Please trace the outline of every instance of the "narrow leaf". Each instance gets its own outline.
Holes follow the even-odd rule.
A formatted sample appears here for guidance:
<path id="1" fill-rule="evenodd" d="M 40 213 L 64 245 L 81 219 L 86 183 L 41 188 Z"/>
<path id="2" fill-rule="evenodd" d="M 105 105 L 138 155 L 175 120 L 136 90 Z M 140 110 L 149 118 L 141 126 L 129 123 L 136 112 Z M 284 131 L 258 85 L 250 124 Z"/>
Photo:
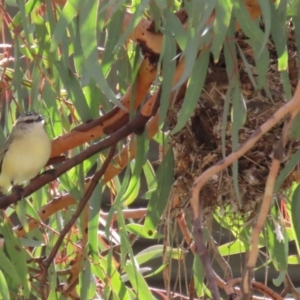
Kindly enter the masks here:
<path id="1" fill-rule="evenodd" d="M 54 64 L 56 67 L 61 77 L 61 79 L 68 93 L 68 94 L 75 106 L 78 114 L 83 122 L 92 119 L 92 115 L 91 114 L 88 106 L 85 99 L 84 95 L 80 86 L 78 80 L 71 71 L 71 70 L 66 69 L 61 62 L 56 61 Z"/>
<path id="2" fill-rule="evenodd" d="M 266 223 L 266 229 L 265 233 L 267 244 L 267 248 L 271 258 L 273 264 L 277 271 L 286 271 L 287 269 L 287 259 L 288 251 L 287 246 L 288 248 L 287 240 L 279 241 L 275 230 L 280 230 L 275 228 L 274 224 L 269 218 Z"/>
<path id="3" fill-rule="evenodd" d="M 98 13 L 99 1 L 97 0 L 86 0 L 82 2 L 82 8 L 79 17 L 79 25 L 80 39 L 82 47 L 83 54 L 85 58 L 85 64 L 87 69 L 91 75 L 99 85 L 102 91 L 108 99 L 109 99 L 116 105 L 124 109 L 124 108 L 111 89 L 108 84 L 103 73 L 101 65 L 99 63 L 97 48 L 98 48 L 97 41 L 97 28 L 98 22 L 97 17 Z"/>
<path id="4" fill-rule="evenodd" d="M 153 295 L 149 289 L 148 285 L 143 277 L 138 270 L 133 264 L 129 263 L 125 266 L 125 270 L 128 277 L 132 286 L 136 293 L 137 299 L 144 300 L 153 299 Z"/>
<path id="5" fill-rule="evenodd" d="M 204 50 L 197 59 L 194 65 L 190 79 L 188 85 L 187 91 L 186 91 L 183 103 L 178 115 L 178 119 L 177 123 L 175 127 L 172 131 L 172 134 L 179 132 L 185 125 L 192 114 L 196 106 L 204 84 L 209 61 L 209 51 Z M 201 71 L 199 74 L 199 69 Z"/>
<path id="6" fill-rule="evenodd" d="M 5 247 L 10 258 L 12 262 L 15 266 L 17 270 L 17 272 L 20 278 L 22 288 L 23 288 L 24 297 L 29 298 L 30 291 L 29 278 L 29 274 L 26 262 L 26 253 L 21 244 L 20 241 L 15 235 L 10 226 L 6 221 L 3 227 L 3 234 L 5 241 Z"/>
<path id="7" fill-rule="evenodd" d="M 7 285 L 5 277 L 1 270 L 0 271 L 0 292 L 2 300 L 10 300 L 9 290 Z"/>
<path id="8" fill-rule="evenodd" d="M 64 37 L 66 30 L 68 26 L 72 20 L 76 15 L 78 10 L 80 7 L 80 0 L 68 0 L 65 5 L 60 15 L 60 17 L 55 27 L 54 32 L 52 37 L 50 51 L 56 51 L 58 44 L 63 37 Z"/>
<path id="9" fill-rule="evenodd" d="M 169 149 L 162 162 L 157 172 L 157 176 L 158 186 L 155 192 L 153 193 L 151 198 L 147 207 L 147 214 L 144 225 L 146 230 L 150 234 L 154 231 L 160 220 L 160 218 L 164 210 L 168 200 L 169 195 L 174 179 L 174 159 L 172 149 Z"/>
<path id="10" fill-rule="evenodd" d="M 232 1 L 228 0 L 219 0 L 216 2 L 215 13 L 216 11 L 216 16 L 214 19 L 214 37 L 211 50 L 214 56 L 214 59 L 215 63 L 218 62 L 220 53 L 223 46 L 223 45 L 230 22 L 233 4 L 232 5 Z"/>

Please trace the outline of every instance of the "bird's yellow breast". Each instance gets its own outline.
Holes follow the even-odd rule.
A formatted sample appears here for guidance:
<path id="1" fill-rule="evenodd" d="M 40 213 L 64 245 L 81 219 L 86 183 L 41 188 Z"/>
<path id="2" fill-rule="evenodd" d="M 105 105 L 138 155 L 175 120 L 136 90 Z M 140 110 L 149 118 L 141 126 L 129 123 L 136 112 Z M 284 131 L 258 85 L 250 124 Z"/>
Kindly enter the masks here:
<path id="1" fill-rule="evenodd" d="M 15 184 L 22 184 L 28 181 L 37 175 L 46 164 L 51 154 L 51 141 L 42 127 L 31 132 L 27 132 L 21 136 L 15 137 L 11 142 L 4 156 L 0 176 L 0 187 L 4 190 L 8 191 L 12 183 Z"/>

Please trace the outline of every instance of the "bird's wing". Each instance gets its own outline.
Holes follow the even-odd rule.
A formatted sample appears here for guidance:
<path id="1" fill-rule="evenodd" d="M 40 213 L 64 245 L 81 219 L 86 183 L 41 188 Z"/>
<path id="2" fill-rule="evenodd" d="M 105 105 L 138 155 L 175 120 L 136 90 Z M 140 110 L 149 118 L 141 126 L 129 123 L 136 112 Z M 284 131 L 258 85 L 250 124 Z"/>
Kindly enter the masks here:
<path id="1" fill-rule="evenodd" d="M 10 137 L 8 137 L 4 144 L 2 149 L 0 151 L 0 175 L 2 171 L 3 158 L 4 160 L 5 155 L 7 152 L 11 141 Z"/>

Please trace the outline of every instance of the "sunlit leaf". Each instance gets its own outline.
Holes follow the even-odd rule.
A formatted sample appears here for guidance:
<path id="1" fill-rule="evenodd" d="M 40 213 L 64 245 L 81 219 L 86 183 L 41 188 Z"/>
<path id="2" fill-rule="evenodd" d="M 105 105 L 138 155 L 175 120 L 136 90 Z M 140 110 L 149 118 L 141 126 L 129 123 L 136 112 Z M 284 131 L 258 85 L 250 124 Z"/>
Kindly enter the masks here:
<path id="1" fill-rule="evenodd" d="M 151 232 L 151 234 L 148 233 L 150 232 L 145 231 L 145 230 L 144 226 L 137 224 L 128 224 L 127 226 L 126 224 L 126 229 L 130 232 L 135 234 L 136 235 L 140 237 L 154 239 L 162 238 L 164 236 L 156 232 Z"/>
<path id="2" fill-rule="evenodd" d="M 139 271 L 135 266 L 130 263 L 129 263 L 125 266 L 126 274 L 127 274 L 131 284 L 137 295 L 137 298 L 143 300 L 143 299 L 147 300 L 153 298 L 152 294 L 145 280 L 142 276 Z"/>
<path id="3" fill-rule="evenodd" d="M 285 230 L 279 227 L 278 229 L 274 226 L 279 226 L 279 224 L 275 225 L 269 218 L 266 223 L 266 230 L 265 234 L 267 243 L 267 247 L 268 251 L 270 254 L 272 262 L 277 271 L 286 271 L 287 269 L 287 259 L 286 259 L 288 252 L 288 247 L 287 239 L 288 238 L 284 239 L 284 233 L 282 233 L 283 240 L 278 240 L 278 234 L 275 232 L 281 230 L 281 231 Z M 274 209 L 272 209 L 274 215 Z"/>
<path id="4" fill-rule="evenodd" d="M 59 43 L 63 37 L 67 28 L 67 27 L 72 20 L 76 15 L 78 10 L 80 7 L 80 1 L 78 0 L 69 0 L 64 7 L 60 15 L 60 17 L 55 27 L 55 28 L 51 42 L 51 46 L 50 51 L 55 51 Z"/>
<path id="5" fill-rule="evenodd" d="M 61 63 L 55 61 L 55 65 L 58 71 L 71 99 L 74 104 L 81 119 L 86 121 L 91 119 L 91 114 L 83 93 L 78 81 L 71 71 L 66 69 Z"/>
<path id="6" fill-rule="evenodd" d="M 215 2 L 217 3 L 215 8 L 216 16 L 214 20 L 214 31 L 215 35 L 213 41 L 212 48 L 212 52 L 214 56 L 214 60 L 216 63 L 219 59 L 220 52 L 222 48 L 227 31 L 228 26 L 229 27 L 233 5 L 231 1 L 229 0 L 221 1 L 223 0 L 219 0 Z"/>
<path id="7" fill-rule="evenodd" d="M 42 2 L 42 0 L 30 0 L 25 3 L 24 11 L 25 15 L 30 15 L 32 11 L 38 7 Z M 13 21 L 14 26 L 16 26 L 20 25 L 21 19 L 21 12 L 16 12 L 18 13 L 14 16 Z M 16 3 L 18 2 L 14 0 L 13 0 L 11 0 L 15 2 Z"/>
<path id="8" fill-rule="evenodd" d="M 129 205 L 136 200 L 137 197 L 140 189 L 140 177 L 143 167 L 144 164 L 146 160 L 146 156 L 148 152 L 149 144 L 148 145 L 149 142 L 144 132 L 144 134 L 142 135 L 137 137 L 137 151 L 136 158 L 132 162 L 133 169 L 131 179 L 130 181 L 127 189 L 123 196 L 121 201 L 124 201 L 124 205 Z"/>
<path id="9" fill-rule="evenodd" d="M 9 291 L 6 281 L 5 277 L 2 271 L 0 269 L 0 293 L 3 300 L 9 300 L 10 298 Z"/>
<path id="10" fill-rule="evenodd" d="M 150 260 L 157 258 L 162 257 L 164 249 L 164 245 L 155 245 L 147 248 L 137 254 L 135 258 L 139 264 L 142 264 L 147 262 Z M 179 248 L 173 248 L 167 247 L 165 250 L 166 255 L 171 258 L 174 259 L 179 260 L 183 259 L 184 252 Z"/>
<path id="11" fill-rule="evenodd" d="M 239 240 L 237 240 L 233 242 L 229 242 L 218 247 L 219 251 L 222 256 L 228 255 L 232 255 L 242 253 L 246 251 L 244 244 Z"/>
<path id="12" fill-rule="evenodd" d="M 297 255 L 292 255 L 288 256 L 288 261 L 287 259 L 288 264 L 295 265 L 299 265 L 300 263 L 300 257 Z"/>
<path id="13" fill-rule="evenodd" d="M 163 263 L 161 266 L 154 271 L 144 276 L 144 278 L 149 278 L 159 274 L 160 273 L 169 265 L 167 263 Z"/>

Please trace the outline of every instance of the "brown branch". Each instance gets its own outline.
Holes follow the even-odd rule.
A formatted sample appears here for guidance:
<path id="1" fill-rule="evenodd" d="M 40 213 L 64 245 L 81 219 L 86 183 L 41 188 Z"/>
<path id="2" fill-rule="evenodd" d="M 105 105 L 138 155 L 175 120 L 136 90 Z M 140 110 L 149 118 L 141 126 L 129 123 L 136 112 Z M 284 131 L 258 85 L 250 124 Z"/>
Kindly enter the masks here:
<path id="1" fill-rule="evenodd" d="M 123 106 L 129 110 L 127 111 L 121 110 L 120 108 L 116 107 L 106 114 L 88 123 L 82 124 L 76 127 L 70 132 L 54 139 L 52 145 L 52 152 L 51 157 L 55 157 L 67 151 L 94 139 L 101 137 L 104 134 L 109 134 L 119 129 L 128 122 L 129 116 L 130 106 L 132 95 L 135 95 L 134 100 L 134 108 L 138 107 L 144 99 L 148 93 L 151 85 L 156 76 L 156 65 L 150 62 L 149 58 L 145 57 L 139 67 L 139 70 L 134 84 L 128 87 L 127 91 L 120 101 Z"/>
<path id="2" fill-rule="evenodd" d="M 204 236 L 203 234 L 201 221 L 200 217 L 193 219 L 193 221 L 195 242 L 196 247 L 195 248 L 195 252 L 200 258 L 201 259 L 205 274 L 207 281 L 207 283 L 208 287 L 212 294 L 212 298 L 216 300 L 220 299 L 220 296 L 217 284 L 215 278 L 211 263 L 209 257 L 208 249 L 205 245 Z"/>
<path id="3" fill-rule="evenodd" d="M 273 198 L 274 186 L 280 167 L 280 163 L 283 157 L 284 153 L 284 147 L 281 140 L 274 151 L 274 155 L 267 180 L 266 185 L 265 191 L 261 208 L 257 221 L 254 227 L 252 232 L 251 243 L 251 250 L 249 253 L 248 261 L 243 275 L 242 280 L 241 286 L 243 294 L 241 299 L 249 299 L 251 292 L 251 285 L 253 278 L 253 270 L 255 267 L 258 255 L 259 247 L 259 237 L 260 233 L 263 228 L 268 215 L 271 204 Z"/>
<path id="4" fill-rule="evenodd" d="M 120 173 L 136 155 L 136 139 L 134 139 L 133 142 L 128 142 L 127 146 L 122 149 L 120 153 L 117 153 L 113 159 L 113 163 L 110 164 L 105 173 L 103 181 L 104 185 Z M 56 212 L 76 203 L 75 199 L 69 194 L 65 194 L 65 195 L 57 197 L 50 201 L 38 210 L 38 214 L 41 221 L 45 221 L 52 215 L 56 213 Z M 157 133 L 158 129 L 158 119 L 159 115 L 157 114 L 149 120 L 146 125 L 147 134 L 149 141 Z M 179 99 L 181 99 L 185 91 L 185 84 L 176 94 L 173 92 L 170 98 L 170 102 L 176 101 Z M 28 227 L 30 231 L 39 226 L 39 222 L 33 218 L 28 221 Z M 20 237 L 24 236 L 26 233 L 24 230 L 23 226 L 19 225 L 14 230 L 17 236 Z M 154 99 L 158 96 L 158 92 L 157 92 L 150 97 Z M 88 189 L 88 181 L 86 184 Z M 174 79 L 179 78 L 178 76 Z"/>
<path id="5" fill-rule="evenodd" d="M 222 269 L 224 273 L 224 277 L 225 281 L 228 281 L 232 279 L 233 277 L 232 271 L 230 266 L 228 262 L 220 252 L 217 246 L 216 246 L 214 238 L 211 235 L 208 240 L 209 246 L 210 251 L 211 249 L 212 255 L 218 264 Z"/>
<path id="6" fill-rule="evenodd" d="M 72 260 L 70 264 L 69 273 L 66 282 L 61 285 L 61 290 L 65 292 L 63 294 L 67 292 L 68 295 L 76 294 L 76 286 L 78 282 L 79 275 L 82 270 L 82 266 L 83 262 L 87 255 L 84 250 L 88 242 L 88 232 L 89 212 L 90 206 L 85 204 L 83 212 L 83 221 L 81 225 L 81 230 L 82 234 L 81 238 L 80 247 L 77 248 L 77 254 L 74 260 Z M 92 186 L 93 182 L 97 180 L 94 175 L 90 181 L 85 191 L 89 191 Z M 97 186 L 97 181 L 96 184 Z"/>
<path id="7" fill-rule="evenodd" d="M 194 216 L 195 236 L 195 242 L 197 247 L 203 248 L 203 241 L 201 236 L 202 230 L 202 219 L 199 200 L 201 189 L 210 178 L 217 173 L 223 170 L 243 155 L 254 146 L 257 141 L 283 118 L 288 114 L 300 108 L 300 83 L 299 81 L 293 98 L 287 103 L 275 112 L 271 118 L 270 118 L 257 129 L 254 132 L 245 143 L 240 146 L 236 151 L 232 153 L 224 159 L 220 161 L 201 174 L 194 182 L 192 190 L 191 204 Z M 269 199 L 271 191 L 267 189 L 272 186 L 273 177 L 270 177 L 266 189 L 265 197 Z M 244 275 L 249 275 L 244 277 L 244 282 L 248 283 L 248 290 L 251 278 L 249 273 L 247 271 Z M 252 257 L 251 255 L 251 264 L 247 267 L 253 267 L 254 257 L 257 251 L 255 249 Z M 276 170 L 278 162 L 276 162 L 273 167 L 272 174 L 276 174 Z M 199 248 L 197 250 L 201 259 L 203 258 L 203 254 L 199 252 Z M 266 200 L 266 208 L 268 205 L 268 200 Z"/>
<path id="8" fill-rule="evenodd" d="M 235 300 L 239 299 L 237 295 L 237 294 L 241 294 L 241 290 L 237 287 L 235 287 L 233 283 L 235 282 L 234 279 L 231 280 L 227 283 L 223 280 L 213 271 L 214 277 L 216 282 L 219 287 L 225 291 L 228 296 L 235 295 Z M 195 244 L 191 244 L 192 242 L 192 236 L 187 226 L 183 213 L 182 213 L 176 217 L 179 224 L 181 230 L 183 234 L 185 240 L 190 247 L 192 253 L 196 254 Z M 266 298 L 264 297 L 254 296 L 253 295 L 252 300 L 266 300 Z M 270 289 L 267 289 L 267 294 L 271 293 Z M 254 285 L 255 287 L 255 282 Z"/>
<path id="9" fill-rule="evenodd" d="M 251 287 L 258 291 L 266 296 L 267 296 L 274 300 L 283 300 L 283 298 L 278 294 L 264 284 L 259 282 L 253 281 L 251 281 Z M 227 282 L 226 287 L 225 289 L 226 293 L 233 290 L 235 285 L 241 284 L 242 280 L 241 278 L 235 278 Z"/>
<path id="10" fill-rule="evenodd" d="M 64 296 L 69 298 L 72 299 L 79 299 L 79 296 L 76 290 L 76 287 L 79 281 L 78 279 L 78 275 L 82 270 L 82 262 L 84 259 L 84 250 L 83 252 L 82 250 L 78 252 L 76 256 L 75 261 L 72 261 L 72 265 L 71 266 L 68 270 L 69 275 L 66 283 L 61 283 L 63 284 L 58 285 L 57 290 L 61 292 Z"/>
<path id="11" fill-rule="evenodd" d="M 156 75 L 156 68 L 153 68 L 153 62 L 157 62 L 158 56 L 161 52 L 163 37 L 162 33 L 154 33 L 150 30 L 152 25 L 152 21 L 142 18 L 130 34 L 128 38 L 132 41 L 139 43 L 145 55 L 144 61 L 141 65 L 135 85 L 130 86 L 121 101 L 122 105 L 128 108 L 130 107 L 125 105 L 129 103 L 133 87 L 136 86 L 136 91 L 135 108 L 141 102 L 148 92 L 150 86 Z M 56 138 L 53 142 L 52 157 L 57 156 L 86 142 L 102 136 L 109 127 L 115 124 L 123 124 L 128 116 L 125 111 L 115 108 L 113 112 L 109 112 L 106 117 L 101 117 L 89 124 L 84 124 L 79 126 L 71 132 Z M 260 7 L 257 1 L 252 1 L 246 0 L 245 5 L 253 19 L 257 18 L 261 13 Z M 122 28 L 122 32 L 125 30 L 133 17 L 129 12 L 125 12 Z M 106 20 L 108 20 L 114 7 L 109 7 L 106 13 Z M 53 0 L 56 4 L 62 5 L 66 2 L 63 0 Z M 214 21 L 214 12 L 207 22 L 210 23 Z M 188 21 L 186 17 L 181 20 L 179 15 L 179 19 L 184 23 Z M 80 130 L 85 130 L 89 127 L 89 130 L 80 132 Z M 180 13 L 185 12 L 182 9 Z M 112 128 L 109 132 L 111 133 Z"/>
<path id="12" fill-rule="evenodd" d="M 260 233 L 263 228 L 270 209 L 273 197 L 274 189 L 275 182 L 279 172 L 280 168 L 280 164 L 284 156 L 284 151 L 286 144 L 288 140 L 289 133 L 295 119 L 299 112 L 300 108 L 300 95 L 298 98 L 294 96 L 293 99 L 298 105 L 290 114 L 290 118 L 286 122 L 283 128 L 281 138 L 273 152 L 273 158 L 269 173 L 266 184 L 265 191 L 261 208 L 257 221 L 254 227 L 252 232 L 251 245 L 251 250 L 249 254 L 248 261 L 242 279 L 242 283 L 243 299 L 248 299 L 251 293 L 250 286 L 252 278 L 253 271 L 255 267 L 258 255 L 259 247 L 259 237 Z"/>
<path id="13" fill-rule="evenodd" d="M 123 148 L 114 158 L 114 163 L 110 164 L 104 175 L 104 183 L 108 182 L 122 171 L 127 165 L 136 155 L 136 146 L 137 148 L 136 139 L 132 142 L 128 143 L 128 146 Z M 73 197 L 68 194 L 57 198 L 56 198 L 41 208 L 38 213 L 41 220 L 44 221 L 56 212 L 66 207 L 75 203 Z M 158 113 L 147 122 L 146 127 L 148 138 L 149 140 L 158 132 L 158 122 L 159 116 Z M 178 91 L 173 91 L 168 101 L 171 103 L 175 102 L 183 97 L 187 86 L 183 84 Z M 173 85 L 175 85 L 179 80 L 184 71 L 185 64 L 185 60 L 180 60 L 177 65 L 175 74 L 173 80 Z M 4 198 L 0 199 L 0 206 L 5 204 L 4 201 L 8 203 L 14 203 L 18 200 L 15 195 L 11 195 Z M 31 219 L 28 225 L 31 230 L 39 226 L 38 221 Z M 20 225 L 15 232 L 19 237 L 25 234 L 24 228 Z M 156 92 L 147 100 L 151 102 L 156 102 L 160 92 Z M 143 112 L 149 115 L 153 114 L 152 110 L 147 112 L 145 108 Z M 36 178 L 28 185 L 30 186 L 39 178 Z M 41 184 L 40 186 L 31 189 L 34 190 L 39 188 L 45 184 Z M 29 195 L 31 191 L 26 192 L 28 193 L 22 195 Z"/>
<path id="14" fill-rule="evenodd" d="M 158 56 L 161 52 L 163 37 L 161 33 L 154 33 L 152 29 L 152 21 L 142 18 L 129 35 L 128 37 L 131 41 L 139 43 L 145 54 L 145 57 L 138 74 L 136 82 L 134 85 L 130 86 L 121 101 L 122 105 L 128 108 L 130 108 L 125 104 L 130 103 L 133 87 L 136 87 L 136 91 L 135 108 L 142 101 L 148 92 L 150 86 L 156 75 L 156 68 L 153 68 L 154 62 L 157 62 Z M 93 139 L 101 137 L 106 131 L 111 133 L 116 124 L 124 124 L 128 116 L 127 112 L 116 108 L 115 108 L 104 117 L 100 117 L 93 123 L 87 126 L 86 127 L 91 129 L 87 131 L 81 131 L 85 126 L 85 124 L 81 125 L 76 129 L 71 132 L 57 138 L 53 141 L 52 148 L 52 153 L 51 157 L 56 157 L 65 152 Z M 245 0 L 244 3 L 250 14 L 253 19 L 261 15 L 261 10 L 257 1 Z M 125 11 L 122 27 L 122 32 L 127 28 L 133 17 L 134 16 L 127 11 Z M 186 25 L 188 18 L 186 13 L 183 9 L 176 14 L 182 23 Z M 108 21 L 115 6 L 110 6 L 106 12 L 106 21 Z M 65 5 L 66 1 L 64 0 L 52 0 L 52 2 L 61 6 Z M 207 23 L 212 23 L 214 20 L 214 14 L 213 12 Z M 92 126 L 97 124 L 101 124 L 92 128 Z M 113 126 L 110 130 L 110 126 Z"/>
<path id="15" fill-rule="evenodd" d="M 46 184 L 50 182 L 61 175 L 91 156 L 115 144 L 132 133 L 136 130 L 144 126 L 152 115 L 157 111 L 158 105 L 152 104 L 150 103 L 154 101 L 159 102 L 158 96 L 155 99 L 151 98 L 145 103 L 146 109 L 142 109 L 131 121 L 116 132 L 112 134 L 105 139 L 89 147 L 65 162 L 51 172 L 46 172 L 32 181 L 27 187 L 25 187 L 21 195 L 18 193 L 14 193 L 8 196 L 0 197 L 0 209 L 6 209 L 10 205 L 16 202 L 22 198 L 20 197 L 26 197 Z M 143 114 L 147 113 L 147 115 Z"/>
<path id="16" fill-rule="evenodd" d="M 293 295 L 295 298 L 295 299 L 299 300 L 300 298 L 300 294 L 295 287 L 292 281 L 291 280 L 290 276 L 287 273 L 285 276 L 284 285 L 284 289 L 281 293 L 280 296 L 284 298 L 288 293 Z"/>

